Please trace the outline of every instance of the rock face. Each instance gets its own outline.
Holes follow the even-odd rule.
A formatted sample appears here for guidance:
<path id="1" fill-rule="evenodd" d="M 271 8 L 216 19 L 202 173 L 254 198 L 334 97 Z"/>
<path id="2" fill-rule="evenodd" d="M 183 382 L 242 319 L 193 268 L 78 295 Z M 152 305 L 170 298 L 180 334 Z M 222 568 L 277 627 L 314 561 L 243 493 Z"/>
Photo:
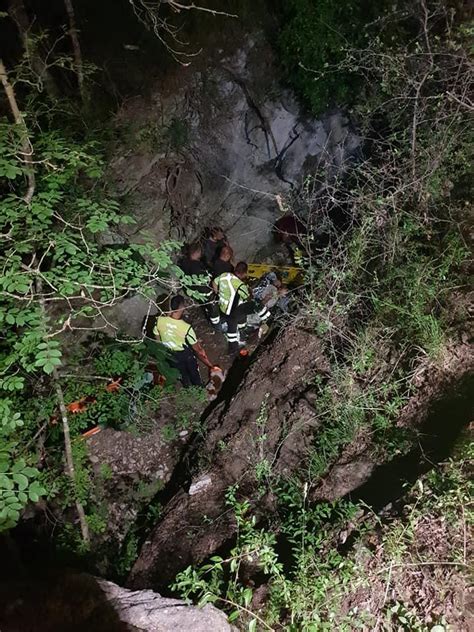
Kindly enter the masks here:
<path id="1" fill-rule="evenodd" d="M 135 519 L 141 506 L 163 488 L 169 480 L 185 440 L 164 441 L 163 432 L 165 425 L 162 418 L 150 420 L 153 424 L 153 429 L 143 436 L 136 436 L 128 431 L 120 431 L 109 428 L 105 428 L 98 434 L 91 437 L 87 443 L 89 456 L 100 482 L 100 493 L 107 506 L 107 528 L 102 538 L 112 540 L 117 544 L 121 543 L 131 525 Z M 108 476 L 99 477 L 105 465 Z"/>
<path id="2" fill-rule="evenodd" d="M 138 243 L 147 235 L 157 242 L 170 239 L 188 242 L 200 238 L 206 228 L 216 225 L 223 227 L 234 250 L 235 260 L 265 261 L 275 253 L 271 227 L 282 214 L 276 195 L 286 198 L 294 191 L 298 191 L 308 175 L 318 172 L 323 184 L 345 169 L 358 153 L 360 142 L 345 114 L 337 111 L 325 114 L 319 119 L 309 116 L 291 91 L 282 87 L 272 49 L 262 32 L 250 34 L 242 32 L 240 37 L 226 43 L 222 34 L 222 47 L 196 58 L 190 67 L 173 66 L 165 75 L 151 82 L 150 95 L 133 97 L 125 102 L 116 117 L 118 139 L 110 150 L 113 156 L 109 166 L 108 180 L 122 206 L 134 216 L 137 223 L 122 230 L 122 234 L 109 234 L 107 240 L 113 243 L 127 239 Z M 126 300 L 108 313 L 107 320 L 96 324 L 109 330 L 108 322 L 129 335 L 140 336 L 143 316 L 150 310 L 150 302 L 140 295 Z M 284 265 L 288 264 L 286 252 L 282 253 Z"/>
<path id="3" fill-rule="evenodd" d="M 228 623 L 226 615 L 210 604 L 205 605 L 202 609 L 193 606 L 187 605 L 181 600 L 166 598 L 150 590 L 136 591 L 127 590 L 107 581 L 97 580 L 105 595 L 107 600 L 121 621 L 129 625 L 131 630 L 142 630 L 148 632 L 176 632 L 180 631 L 199 632 L 230 632 L 236 629 Z"/>
<path id="4" fill-rule="evenodd" d="M 221 224 L 228 234 L 238 259 L 252 258 L 271 241 L 271 226 L 281 213 L 275 201 L 275 194 L 286 193 L 302 184 L 306 175 L 323 165 L 328 176 L 341 169 L 358 148 L 359 140 L 350 128 L 348 118 L 337 112 L 325 115 L 319 121 L 307 115 L 289 90 L 283 89 L 277 80 L 278 73 L 271 48 L 260 32 L 235 42 L 234 52 L 230 54 L 218 48 L 212 56 L 195 60 L 190 68 L 177 67 L 153 86 L 149 98 L 136 97 L 123 106 L 117 120 L 118 128 L 127 132 L 128 144 L 117 145 L 110 171 L 118 196 L 125 198 L 138 220 L 135 236 L 147 229 L 158 241 L 172 236 L 187 240 L 198 237 L 206 225 Z"/>

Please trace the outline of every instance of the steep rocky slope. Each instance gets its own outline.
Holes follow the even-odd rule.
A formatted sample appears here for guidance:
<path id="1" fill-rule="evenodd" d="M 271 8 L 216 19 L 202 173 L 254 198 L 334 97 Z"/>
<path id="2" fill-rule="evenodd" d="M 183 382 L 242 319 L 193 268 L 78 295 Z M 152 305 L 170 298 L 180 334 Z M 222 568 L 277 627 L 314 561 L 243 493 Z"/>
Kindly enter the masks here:
<path id="1" fill-rule="evenodd" d="M 275 195 L 302 183 L 306 174 L 320 165 L 326 167 L 329 176 L 342 168 L 357 151 L 359 140 L 350 127 L 348 119 L 340 113 L 326 114 L 319 120 L 309 117 L 300 106 L 292 93 L 281 86 L 271 48 L 261 33 L 256 33 L 237 43 L 232 55 L 219 48 L 202 66 L 198 58 L 190 68 L 176 68 L 152 86 L 150 96 L 130 99 L 121 107 L 116 123 L 120 140 L 114 148 L 110 176 L 115 183 L 117 195 L 130 205 L 139 222 L 133 230 L 135 238 L 145 229 L 158 240 L 174 237 L 189 239 L 200 236 L 203 228 L 217 223 L 224 227 L 235 249 L 237 258 L 253 257 L 270 243 L 271 225 L 281 212 L 275 202 Z"/>

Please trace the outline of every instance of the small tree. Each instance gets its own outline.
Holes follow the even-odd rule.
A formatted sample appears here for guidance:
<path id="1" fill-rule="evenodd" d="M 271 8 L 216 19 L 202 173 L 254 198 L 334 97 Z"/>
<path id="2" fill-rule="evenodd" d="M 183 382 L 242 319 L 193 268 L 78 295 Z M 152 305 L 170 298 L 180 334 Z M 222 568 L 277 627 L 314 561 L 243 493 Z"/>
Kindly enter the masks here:
<path id="1" fill-rule="evenodd" d="M 71 331 L 98 328 L 97 319 L 100 315 L 107 321 L 107 310 L 135 293 L 140 293 L 153 303 L 158 284 L 166 287 L 168 275 L 176 271 L 170 256 L 177 244 L 168 241 L 157 248 L 153 243 L 125 244 L 119 248 L 102 246 L 96 238 L 100 233 L 134 220 L 122 214 L 116 202 L 104 197 L 97 184 L 102 172 L 102 164 L 97 144 L 68 140 L 57 133 L 28 130 L 3 64 L 0 61 L 0 78 L 9 102 L 14 122 L 0 121 L 0 176 L 6 182 L 0 224 L 4 245 L 0 257 L 3 276 L 0 282 L 0 318 L 3 330 L 0 365 L 0 388 L 3 393 L 0 431 L 6 442 L 0 456 L 0 528 L 9 528 L 18 520 L 20 510 L 29 500 L 35 500 L 46 491 L 35 483 L 38 471 L 28 466 L 22 455 L 25 447 L 13 439 L 14 433 L 22 424 L 21 399 L 33 380 L 43 384 L 43 390 L 48 390 L 48 380 L 56 396 L 62 419 L 67 472 L 74 485 L 75 475 L 68 416 L 58 370 L 62 363 L 63 347 Z M 90 539 L 83 507 L 77 498 L 76 505 L 84 541 Z M 41 374 L 48 376 L 45 384 Z"/>
<path id="2" fill-rule="evenodd" d="M 46 55 L 43 49 L 44 42 L 42 36 L 38 36 L 34 30 L 25 6 L 23 0 L 8 0 L 7 4 L 8 8 L 8 13 L 17 27 L 21 42 L 23 47 L 25 60 L 30 68 L 39 91 L 42 91 L 44 86 L 49 97 L 54 98 L 58 97 L 59 91 L 55 81 L 45 60 Z"/>
<path id="3" fill-rule="evenodd" d="M 69 33 L 71 40 L 73 49 L 75 69 L 76 70 L 78 85 L 82 101 L 85 101 L 84 67 L 80 42 L 77 28 L 74 8 L 72 0 L 64 0 L 66 11 L 68 16 L 69 26 Z"/>

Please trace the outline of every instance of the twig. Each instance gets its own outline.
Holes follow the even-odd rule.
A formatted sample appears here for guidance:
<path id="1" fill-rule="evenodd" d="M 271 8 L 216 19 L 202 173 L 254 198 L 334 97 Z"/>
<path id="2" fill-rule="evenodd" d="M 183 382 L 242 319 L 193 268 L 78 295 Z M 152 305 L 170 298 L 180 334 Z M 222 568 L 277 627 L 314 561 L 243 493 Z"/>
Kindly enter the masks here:
<path id="1" fill-rule="evenodd" d="M 274 628 L 270 626 L 258 615 L 247 608 L 229 600 L 221 597 L 217 597 L 217 600 L 232 606 L 233 607 L 243 611 L 259 621 L 263 625 L 265 629 L 269 630 L 272 632 L 274 632 Z"/>

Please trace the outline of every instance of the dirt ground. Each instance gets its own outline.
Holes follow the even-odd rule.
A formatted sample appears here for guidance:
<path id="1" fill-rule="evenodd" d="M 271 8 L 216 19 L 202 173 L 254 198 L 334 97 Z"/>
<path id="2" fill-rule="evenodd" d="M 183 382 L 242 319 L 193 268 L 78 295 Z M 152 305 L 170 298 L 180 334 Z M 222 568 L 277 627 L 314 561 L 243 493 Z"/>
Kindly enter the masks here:
<path id="1" fill-rule="evenodd" d="M 226 339 L 224 333 L 215 331 L 207 320 L 201 307 L 197 306 L 191 306 L 187 311 L 185 317 L 192 325 L 211 362 L 227 372 L 236 360 L 238 361 L 238 354 L 230 354 L 228 350 L 228 344 Z M 259 344 L 257 330 L 246 339 L 246 343 L 245 349 L 251 354 Z M 205 385 L 208 380 L 208 369 L 199 361 L 200 374 Z"/>

